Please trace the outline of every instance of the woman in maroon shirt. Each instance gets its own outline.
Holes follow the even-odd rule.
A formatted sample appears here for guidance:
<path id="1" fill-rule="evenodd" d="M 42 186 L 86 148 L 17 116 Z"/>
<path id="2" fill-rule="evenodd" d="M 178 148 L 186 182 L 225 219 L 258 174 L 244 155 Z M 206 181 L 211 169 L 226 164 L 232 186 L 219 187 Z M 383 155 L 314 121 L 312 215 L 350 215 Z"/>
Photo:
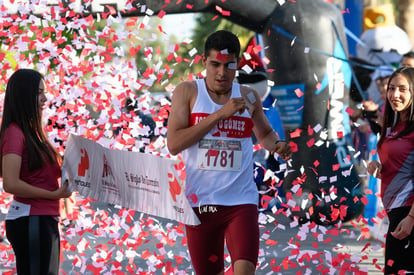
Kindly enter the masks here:
<path id="1" fill-rule="evenodd" d="M 395 71 L 391 76 L 387 87 L 383 125 L 380 138 L 377 145 L 377 149 L 380 161 L 373 161 L 369 163 L 368 168 L 369 173 L 381 179 L 381 198 L 390 222 L 386 237 L 385 258 L 385 274 L 399 274 L 405 271 L 410 274 L 414 272 L 414 263 L 413 259 L 414 251 L 414 170 L 414 104 L 413 100 L 414 84 L 414 68 L 402 67 Z"/>
<path id="2" fill-rule="evenodd" d="M 41 74 L 31 69 L 19 69 L 9 79 L 6 90 L 0 134 L 0 151 L 1 175 L 3 179 L 3 187 L 5 191 L 14 195 L 6 219 L 6 234 L 13 248 L 16 258 L 17 274 L 58 274 L 59 268 L 60 242 L 58 225 L 59 213 L 59 199 L 71 196 L 67 183 L 60 187 L 58 181 L 61 174 L 60 166 L 63 159 L 49 142 L 42 126 L 42 111 L 46 105 L 46 89 L 44 80 Z"/>

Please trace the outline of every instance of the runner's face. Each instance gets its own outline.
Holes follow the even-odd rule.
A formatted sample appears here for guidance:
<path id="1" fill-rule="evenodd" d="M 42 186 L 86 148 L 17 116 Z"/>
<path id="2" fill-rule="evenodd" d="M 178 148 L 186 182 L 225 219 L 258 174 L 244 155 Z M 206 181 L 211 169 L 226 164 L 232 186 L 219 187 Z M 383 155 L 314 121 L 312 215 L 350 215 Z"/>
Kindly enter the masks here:
<path id="1" fill-rule="evenodd" d="M 207 56 L 203 56 L 203 63 L 206 68 L 206 84 L 209 91 L 215 93 L 220 94 L 224 94 L 231 91 L 233 81 L 235 77 L 236 71 L 238 64 L 238 57 L 234 54 L 222 54 L 216 50 L 210 50 L 209 55 Z"/>
<path id="2" fill-rule="evenodd" d="M 395 75 L 390 82 L 387 93 L 387 98 L 392 108 L 396 112 L 400 112 L 401 119 L 404 120 L 408 118 L 410 107 L 412 103 L 412 97 L 408 80 L 404 76 L 400 75 Z"/>

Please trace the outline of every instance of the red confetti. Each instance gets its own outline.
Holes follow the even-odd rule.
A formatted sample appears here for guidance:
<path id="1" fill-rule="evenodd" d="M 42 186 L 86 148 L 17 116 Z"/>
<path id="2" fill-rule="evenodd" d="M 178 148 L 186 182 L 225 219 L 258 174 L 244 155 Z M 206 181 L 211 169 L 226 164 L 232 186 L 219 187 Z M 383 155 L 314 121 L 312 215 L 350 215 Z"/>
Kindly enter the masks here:
<path id="1" fill-rule="evenodd" d="M 394 260 L 390 259 L 388 259 L 387 264 L 386 262 L 387 266 L 388 266 L 392 267 L 394 263 Z"/>
<path id="2" fill-rule="evenodd" d="M 293 139 L 294 138 L 296 138 L 300 136 L 302 131 L 301 129 L 296 129 L 296 130 L 290 133 L 290 137 Z"/>
<path id="3" fill-rule="evenodd" d="M 318 82 L 316 85 L 316 89 L 319 91 L 320 90 L 322 86 L 321 83 Z"/>
<path id="4" fill-rule="evenodd" d="M 353 115 L 355 111 L 349 107 L 348 108 L 347 106 L 346 111 L 350 116 L 354 116 Z"/>
<path id="5" fill-rule="evenodd" d="M 166 14 L 167 13 L 163 10 L 160 10 L 159 14 L 158 12 L 158 17 L 162 19 Z"/>
<path id="6" fill-rule="evenodd" d="M 294 91 L 297 97 L 299 98 L 303 96 L 304 94 L 299 88 Z"/>
<path id="7" fill-rule="evenodd" d="M 218 52 L 216 56 L 216 59 L 220 61 L 225 62 L 227 61 L 228 56 L 227 54 L 223 54 L 220 52 Z"/>

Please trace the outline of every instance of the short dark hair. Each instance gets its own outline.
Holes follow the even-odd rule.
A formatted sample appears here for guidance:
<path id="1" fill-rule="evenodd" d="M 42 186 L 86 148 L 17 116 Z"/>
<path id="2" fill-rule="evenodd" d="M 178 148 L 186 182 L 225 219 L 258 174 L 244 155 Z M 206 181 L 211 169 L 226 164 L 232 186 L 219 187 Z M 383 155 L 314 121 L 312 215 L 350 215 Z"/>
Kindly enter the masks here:
<path id="1" fill-rule="evenodd" d="M 410 51 L 408 52 L 404 54 L 403 54 L 402 58 L 414 58 L 414 51 Z"/>
<path id="2" fill-rule="evenodd" d="M 210 52 L 210 50 L 214 50 L 221 51 L 227 49 L 228 53 L 231 54 L 235 54 L 238 58 L 240 54 L 240 43 L 238 38 L 236 35 L 229 31 L 223 30 L 219 30 L 209 35 L 207 39 L 206 40 L 204 50 L 205 55 L 208 56 Z"/>

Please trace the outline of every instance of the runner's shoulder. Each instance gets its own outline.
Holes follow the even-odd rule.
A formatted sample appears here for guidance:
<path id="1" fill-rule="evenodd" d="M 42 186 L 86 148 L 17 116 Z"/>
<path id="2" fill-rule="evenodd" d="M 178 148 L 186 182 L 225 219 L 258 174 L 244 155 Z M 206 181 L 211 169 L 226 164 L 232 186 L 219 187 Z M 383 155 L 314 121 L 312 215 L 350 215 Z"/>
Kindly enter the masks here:
<path id="1" fill-rule="evenodd" d="M 197 86 L 195 81 L 184 81 L 177 85 L 177 86 L 174 91 L 174 95 L 181 96 L 192 97 L 197 95 Z"/>

